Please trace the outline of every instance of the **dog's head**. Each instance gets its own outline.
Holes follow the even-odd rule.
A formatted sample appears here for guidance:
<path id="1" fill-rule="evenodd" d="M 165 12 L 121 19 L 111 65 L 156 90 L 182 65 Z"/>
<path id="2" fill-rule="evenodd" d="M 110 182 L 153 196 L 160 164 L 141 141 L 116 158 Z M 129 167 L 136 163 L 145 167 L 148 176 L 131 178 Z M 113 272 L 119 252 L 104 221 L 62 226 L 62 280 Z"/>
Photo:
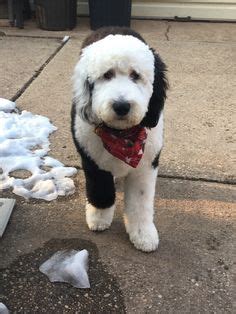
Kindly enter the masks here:
<path id="1" fill-rule="evenodd" d="M 74 100 L 76 105 L 76 109 L 82 118 L 95 125 L 104 123 L 110 127 L 118 129 L 126 129 L 139 124 L 150 128 L 156 126 L 166 97 L 167 82 L 165 76 L 165 66 L 157 54 L 151 49 L 146 44 L 143 40 L 132 35 L 126 35 L 116 34 L 114 35 L 109 35 L 85 46 L 82 50 L 80 59 L 75 68 L 74 77 Z"/>

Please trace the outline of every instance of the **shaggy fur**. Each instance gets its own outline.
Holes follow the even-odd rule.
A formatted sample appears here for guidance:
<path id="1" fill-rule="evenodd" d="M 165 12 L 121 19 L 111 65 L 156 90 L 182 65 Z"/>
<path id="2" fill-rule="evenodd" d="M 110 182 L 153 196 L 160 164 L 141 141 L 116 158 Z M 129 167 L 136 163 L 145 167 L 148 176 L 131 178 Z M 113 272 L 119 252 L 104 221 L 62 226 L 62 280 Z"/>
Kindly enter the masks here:
<path id="1" fill-rule="evenodd" d="M 114 27 L 101 29 L 91 34 L 83 43 L 80 58 L 75 68 L 73 79 L 74 83 L 74 97 L 71 114 L 72 120 L 72 131 L 74 142 L 81 157 L 86 179 L 87 202 L 86 209 L 86 220 L 90 230 L 103 230 L 109 227 L 112 221 L 115 207 L 115 196 L 114 177 L 125 177 L 124 198 L 125 203 L 124 216 L 125 226 L 131 241 L 138 249 L 148 252 L 156 249 L 159 241 L 157 230 L 153 222 L 153 207 L 159 155 L 162 147 L 163 127 L 163 109 L 168 85 L 165 75 L 166 68 L 158 54 L 146 44 L 143 38 L 137 33 L 127 28 Z M 139 124 L 147 128 L 147 137 L 144 154 L 137 168 L 132 168 L 109 153 L 104 147 L 101 140 L 94 132 L 95 127 L 102 123 L 114 129 L 126 129 Z M 115 110 L 115 104 L 119 103 L 124 106 L 130 104 L 127 114 L 121 114 Z"/>

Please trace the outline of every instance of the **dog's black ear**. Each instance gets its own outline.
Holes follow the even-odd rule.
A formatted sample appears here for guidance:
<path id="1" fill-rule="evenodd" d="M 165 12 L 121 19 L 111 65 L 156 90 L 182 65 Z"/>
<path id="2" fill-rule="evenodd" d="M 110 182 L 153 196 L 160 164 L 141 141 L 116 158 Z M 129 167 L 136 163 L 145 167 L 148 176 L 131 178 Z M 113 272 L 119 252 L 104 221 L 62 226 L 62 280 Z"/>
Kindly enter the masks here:
<path id="1" fill-rule="evenodd" d="M 75 107 L 77 108 L 77 112 L 83 120 L 89 123 L 93 123 L 92 102 L 92 94 L 94 86 L 94 84 L 90 83 L 88 79 L 86 79 L 80 87 L 79 91 L 73 100 L 74 106 Z"/>
<path id="2" fill-rule="evenodd" d="M 163 110 L 164 104 L 166 97 L 166 92 L 168 88 L 168 81 L 166 77 L 166 70 L 167 72 L 166 66 L 157 53 L 152 49 L 152 51 L 154 55 L 154 74 L 153 93 L 150 99 L 150 101 L 148 107 L 148 111 L 147 111 L 145 116 L 141 122 L 141 125 L 148 128 L 152 128 L 156 126 L 159 120 L 160 114 Z"/>
<path id="3" fill-rule="evenodd" d="M 83 99 L 81 101 L 87 102 L 83 104 L 83 105 L 80 109 L 79 113 L 82 119 L 87 122 L 92 123 L 92 99 L 92 94 L 94 86 L 94 84 L 90 83 L 88 79 L 84 82 L 84 90 L 82 95 Z"/>

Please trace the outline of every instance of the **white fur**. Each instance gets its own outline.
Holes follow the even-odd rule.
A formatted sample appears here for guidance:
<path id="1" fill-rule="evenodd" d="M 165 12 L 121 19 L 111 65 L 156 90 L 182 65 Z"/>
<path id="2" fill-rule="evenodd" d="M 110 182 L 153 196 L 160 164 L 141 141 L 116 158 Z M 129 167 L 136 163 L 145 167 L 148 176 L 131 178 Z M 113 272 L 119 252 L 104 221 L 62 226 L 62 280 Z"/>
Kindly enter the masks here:
<path id="1" fill-rule="evenodd" d="M 98 209 L 92 205 L 88 203 L 86 205 L 86 221 L 90 230 L 97 231 L 102 231 L 109 228 L 112 222 L 113 217 L 115 208 L 115 206 L 111 206 L 110 208 L 102 209 Z"/>
<path id="2" fill-rule="evenodd" d="M 84 84 L 87 79 L 94 84 L 92 103 L 92 113 L 95 118 L 94 122 L 98 123 L 102 121 L 113 127 L 122 129 L 139 124 L 145 115 L 153 89 L 154 69 L 154 57 L 148 46 L 133 36 L 111 35 L 83 49 L 81 58 L 76 66 L 74 76 L 74 92 L 76 100 L 76 112 L 87 105 L 89 96 L 84 89 Z M 89 124 L 77 114 L 75 120 L 75 137 L 88 155 L 95 161 L 99 168 L 111 172 L 114 177 L 125 177 L 125 206 L 124 217 L 125 225 L 131 241 L 138 249 L 148 252 L 156 249 L 159 241 L 158 234 L 153 222 L 153 207 L 157 170 L 152 167 L 152 162 L 162 148 L 163 126 L 163 113 L 156 127 L 147 130 L 147 137 L 144 154 L 137 168 L 133 168 L 110 154 L 104 147 L 101 140 L 94 132 L 94 125 Z M 112 221 L 115 206 L 104 210 L 98 209 L 87 203 L 86 210 L 86 219 L 90 230 L 103 230 L 109 227 Z M 124 120 L 118 120 L 110 105 L 121 96 L 131 103 L 131 111 Z M 102 78 L 103 74 L 111 68 L 115 70 L 116 77 L 106 83 Z M 130 80 L 129 75 L 131 69 L 135 69 L 142 76 L 140 82 L 135 83 Z"/>
<path id="3" fill-rule="evenodd" d="M 140 123 L 147 110 L 149 101 L 153 91 L 154 69 L 154 57 L 148 46 L 133 36 L 110 35 L 96 42 L 83 49 L 81 57 L 75 68 L 74 77 L 74 90 L 75 98 L 78 99 L 78 109 L 83 107 L 89 99 L 85 96 L 84 83 L 87 79 L 90 83 L 95 83 L 92 98 L 92 110 L 96 123 L 104 122 L 109 126 L 122 129 L 131 127 Z M 131 109 L 126 118 L 121 120 L 117 118 L 111 104 L 121 99 L 123 99 L 131 104 Z M 133 69 L 141 75 L 141 79 L 134 83 L 129 76 Z M 104 80 L 103 76 L 107 71 L 112 69 L 116 76 L 111 80 Z"/>
<path id="4" fill-rule="evenodd" d="M 138 72 L 142 73 L 146 80 L 152 84 L 154 79 L 153 67 L 154 57 L 148 46 L 137 38 L 127 35 L 110 35 L 84 48 L 82 52 L 80 60 L 75 69 L 75 77 L 79 67 L 79 74 L 85 76 L 89 75 L 89 80 L 94 81 L 98 79 L 104 71 L 105 72 L 111 68 L 118 66 L 121 71 L 126 71 L 126 69 L 132 67 L 136 68 Z M 79 66 L 83 64 L 82 68 Z M 76 76 L 75 80 L 79 78 Z"/>
<path id="5" fill-rule="evenodd" d="M 131 241 L 135 246 L 138 249 L 149 252 L 155 250 L 158 246 L 159 241 L 158 234 L 153 222 L 153 204 L 155 192 L 155 185 L 156 181 L 157 171 L 150 168 L 150 166 L 148 170 L 146 167 L 139 167 L 136 171 L 129 174 L 125 179 L 125 207 L 124 218 L 126 229 L 129 235 Z"/>

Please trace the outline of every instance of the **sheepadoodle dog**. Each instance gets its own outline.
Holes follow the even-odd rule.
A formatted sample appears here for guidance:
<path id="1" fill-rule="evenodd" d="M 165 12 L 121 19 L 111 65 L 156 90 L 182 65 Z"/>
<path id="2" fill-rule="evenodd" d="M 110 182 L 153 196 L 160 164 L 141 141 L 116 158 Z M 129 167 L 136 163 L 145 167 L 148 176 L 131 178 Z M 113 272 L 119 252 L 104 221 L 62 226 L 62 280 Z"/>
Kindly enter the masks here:
<path id="1" fill-rule="evenodd" d="M 124 177 L 124 221 L 127 232 L 131 241 L 137 249 L 147 252 L 157 249 L 159 241 L 158 233 L 153 221 L 155 186 L 158 169 L 158 162 L 163 140 L 163 109 L 168 85 L 166 77 L 166 67 L 158 54 L 148 46 L 142 37 L 137 33 L 128 28 L 113 27 L 99 29 L 86 38 L 83 43 L 80 58 L 75 68 L 73 77 L 74 95 L 71 115 L 72 119 L 72 131 L 74 142 L 82 160 L 82 164 L 86 179 L 87 202 L 86 207 L 86 219 L 89 229 L 99 231 L 107 229 L 111 225 L 115 208 L 115 194 L 114 177 Z"/>

